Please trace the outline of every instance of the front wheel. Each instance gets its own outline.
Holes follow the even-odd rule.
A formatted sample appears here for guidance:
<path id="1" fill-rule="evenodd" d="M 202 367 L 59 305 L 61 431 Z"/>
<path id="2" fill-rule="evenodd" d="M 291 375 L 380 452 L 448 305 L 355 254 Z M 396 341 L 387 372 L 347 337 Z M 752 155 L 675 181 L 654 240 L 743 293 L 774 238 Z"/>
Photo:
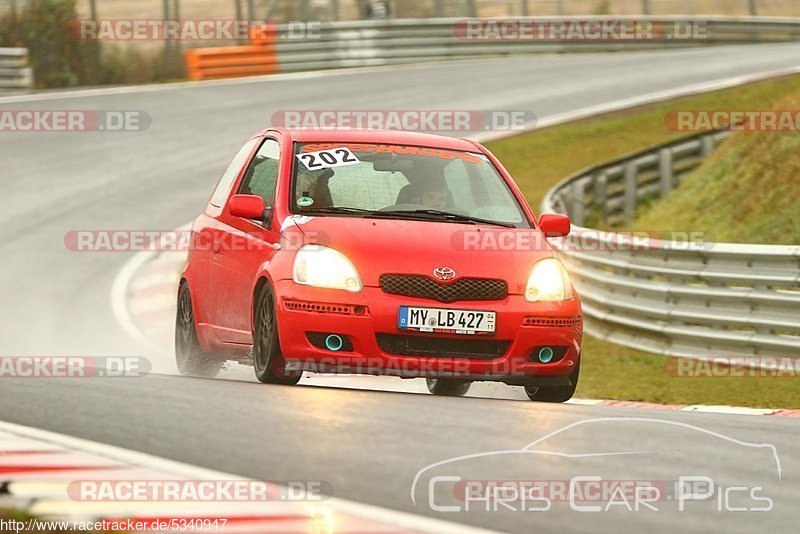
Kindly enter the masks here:
<path id="1" fill-rule="evenodd" d="M 462 396 L 466 394 L 470 388 L 472 382 L 453 379 L 430 379 L 430 378 L 425 381 L 429 392 L 435 395 L 450 396 Z"/>
<path id="2" fill-rule="evenodd" d="M 282 355 L 278 335 L 275 301 L 270 285 L 265 285 L 258 298 L 255 309 L 253 344 L 253 358 L 256 377 L 262 383 L 285 385 L 295 385 L 302 376 L 302 372 L 290 372 L 285 369 L 286 361 Z"/>
<path id="3" fill-rule="evenodd" d="M 568 376 L 572 385 L 566 386 L 525 386 L 525 391 L 530 400 L 534 401 L 556 403 L 562 403 L 571 399 L 575 392 L 578 382 L 580 367 L 580 361 L 574 371 Z"/>
<path id="4" fill-rule="evenodd" d="M 190 289 L 187 283 L 183 282 L 179 289 L 175 336 L 175 352 L 176 362 L 179 372 L 184 375 L 211 378 L 217 375 L 223 364 L 223 360 L 203 351 L 198 339 Z"/>

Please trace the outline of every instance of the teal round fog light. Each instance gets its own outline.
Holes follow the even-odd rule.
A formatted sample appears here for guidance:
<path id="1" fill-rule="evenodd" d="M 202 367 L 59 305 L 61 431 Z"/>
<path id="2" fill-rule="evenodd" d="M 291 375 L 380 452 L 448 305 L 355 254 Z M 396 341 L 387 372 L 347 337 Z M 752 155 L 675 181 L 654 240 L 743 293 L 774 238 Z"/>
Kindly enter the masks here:
<path id="1" fill-rule="evenodd" d="M 554 356 L 554 352 L 552 348 L 548 347 L 544 347 L 540 349 L 538 354 L 538 358 L 541 363 L 548 363 L 552 360 Z"/>
<path id="2" fill-rule="evenodd" d="M 331 351 L 338 351 L 342 349 L 343 345 L 343 340 L 339 335 L 332 334 L 327 337 L 325 341 L 326 348 Z"/>

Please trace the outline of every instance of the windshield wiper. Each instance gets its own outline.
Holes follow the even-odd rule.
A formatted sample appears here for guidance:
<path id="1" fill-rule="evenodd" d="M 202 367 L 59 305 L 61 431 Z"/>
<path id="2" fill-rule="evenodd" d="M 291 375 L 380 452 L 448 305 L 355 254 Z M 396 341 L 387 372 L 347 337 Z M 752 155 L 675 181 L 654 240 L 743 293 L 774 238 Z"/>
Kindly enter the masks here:
<path id="1" fill-rule="evenodd" d="M 305 210 L 301 213 L 305 215 L 322 214 L 349 214 L 360 215 L 364 217 L 387 218 L 403 218 L 442 221 L 449 221 L 463 223 L 492 225 L 509 228 L 517 228 L 514 224 L 500 222 L 433 209 L 405 210 L 388 211 L 382 210 L 373 210 L 343 206 L 333 206 L 331 207 L 319 207 Z"/>
<path id="2" fill-rule="evenodd" d="M 302 215 L 315 214 L 347 214 L 370 215 L 380 213 L 379 211 L 343 206 L 332 206 L 330 207 L 323 207 L 308 209 L 302 211 Z"/>
<path id="3" fill-rule="evenodd" d="M 381 214 L 390 214 L 394 216 L 402 215 L 420 216 L 426 219 L 441 220 L 466 223 L 493 225 L 508 228 L 517 228 L 514 224 L 495 221 L 471 216 L 453 213 L 440 210 L 430 209 L 420 209 L 417 210 L 380 211 Z"/>

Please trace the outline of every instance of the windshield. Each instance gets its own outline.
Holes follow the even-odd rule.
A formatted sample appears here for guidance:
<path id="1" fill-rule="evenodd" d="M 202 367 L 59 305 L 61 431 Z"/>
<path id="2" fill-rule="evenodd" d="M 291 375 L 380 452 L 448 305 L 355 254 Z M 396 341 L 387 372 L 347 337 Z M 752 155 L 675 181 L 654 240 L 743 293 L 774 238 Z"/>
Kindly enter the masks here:
<path id="1" fill-rule="evenodd" d="M 296 145 L 296 158 L 292 192 L 292 213 L 359 217 L 376 216 L 391 218 L 413 218 L 495 224 L 525 228 L 530 227 L 523 211 L 504 180 L 485 155 L 480 154 L 414 146 L 347 143 L 307 143 Z"/>

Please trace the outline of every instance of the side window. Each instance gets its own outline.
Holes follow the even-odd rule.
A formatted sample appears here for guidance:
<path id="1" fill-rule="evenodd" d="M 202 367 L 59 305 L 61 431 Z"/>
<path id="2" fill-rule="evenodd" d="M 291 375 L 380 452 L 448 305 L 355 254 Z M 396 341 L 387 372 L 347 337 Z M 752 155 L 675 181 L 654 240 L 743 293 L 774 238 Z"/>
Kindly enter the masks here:
<path id="1" fill-rule="evenodd" d="M 273 206 L 278 175 L 280 159 L 280 146 L 278 142 L 272 139 L 266 139 L 257 153 L 246 173 L 239 191 L 240 194 L 257 195 L 263 198 L 267 207 Z"/>
<path id="2" fill-rule="evenodd" d="M 210 200 L 210 204 L 216 207 L 222 207 L 239 172 L 246 162 L 248 157 L 260 139 L 257 138 L 250 141 L 243 146 L 233 159 L 224 173 L 217 186 Z"/>

